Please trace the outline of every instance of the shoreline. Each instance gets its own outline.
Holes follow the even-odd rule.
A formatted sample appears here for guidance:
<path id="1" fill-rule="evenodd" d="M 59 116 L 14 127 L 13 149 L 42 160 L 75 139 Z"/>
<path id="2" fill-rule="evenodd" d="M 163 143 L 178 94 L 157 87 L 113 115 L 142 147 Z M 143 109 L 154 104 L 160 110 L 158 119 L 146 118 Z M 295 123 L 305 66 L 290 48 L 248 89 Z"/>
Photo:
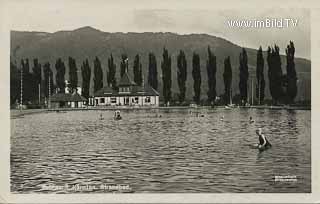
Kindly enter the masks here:
<path id="1" fill-rule="evenodd" d="M 311 110 L 311 107 L 301 106 L 302 107 L 296 106 L 247 106 L 233 107 L 227 108 L 224 106 L 214 106 L 216 107 L 206 106 L 193 107 L 185 106 L 179 106 L 161 107 L 163 106 L 157 107 L 121 107 L 117 106 L 113 107 L 95 107 L 91 106 L 93 107 L 81 108 L 63 108 L 41 109 L 25 109 L 21 110 L 17 109 L 10 109 L 10 118 L 24 117 L 22 116 L 27 115 L 49 112 L 56 112 L 77 111 L 98 110 L 102 111 L 115 110 L 160 110 L 181 109 L 195 109 L 193 110 L 200 109 L 198 110 L 205 109 L 224 109 L 232 111 L 234 109 L 259 109 L 280 110 Z"/>

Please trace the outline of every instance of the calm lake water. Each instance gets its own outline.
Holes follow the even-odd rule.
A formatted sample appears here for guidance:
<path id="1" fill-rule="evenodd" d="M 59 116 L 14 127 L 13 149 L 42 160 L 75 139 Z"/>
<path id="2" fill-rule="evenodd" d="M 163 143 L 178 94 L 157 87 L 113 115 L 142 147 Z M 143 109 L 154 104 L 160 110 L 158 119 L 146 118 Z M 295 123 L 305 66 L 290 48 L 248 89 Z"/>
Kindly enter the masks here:
<path id="1" fill-rule="evenodd" d="M 60 113 L 53 112 L 29 115 L 19 118 L 11 119 L 11 191 L 17 193 L 88 193 L 93 192 L 102 193 L 119 192 L 190 193 L 249 192 L 253 193 L 262 192 L 311 192 L 311 111 L 303 111 L 238 109 L 229 110 L 220 109 L 205 109 L 201 110 L 193 110 L 205 115 L 199 118 L 188 110 L 140 110 L 122 111 L 123 120 L 117 121 L 113 120 L 113 111 L 79 111 Z M 259 141 L 254 131 L 259 127 L 263 128 L 264 133 L 272 144 L 272 148 L 261 153 L 256 149 L 252 149 L 249 145 L 255 144 Z M 275 176 L 288 176 L 295 177 L 296 181 L 275 181 Z M 254 117 L 255 123 L 249 124 L 249 116 Z M 101 112 L 104 119 L 99 119 Z M 224 115 L 224 121 L 219 120 Z"/>

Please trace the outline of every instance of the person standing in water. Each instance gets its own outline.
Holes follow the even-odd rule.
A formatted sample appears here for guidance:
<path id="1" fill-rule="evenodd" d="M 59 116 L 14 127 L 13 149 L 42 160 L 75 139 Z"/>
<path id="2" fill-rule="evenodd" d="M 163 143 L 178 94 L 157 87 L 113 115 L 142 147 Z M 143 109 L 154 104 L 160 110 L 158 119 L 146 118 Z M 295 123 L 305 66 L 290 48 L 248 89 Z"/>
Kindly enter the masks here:
<path id="1" fill-rule="evenodd" d="M 258 128 L 260 129 L 256 130 L 256 134 L 257 134 L 259 138 L 259 142 L 258 147 L 259 149 L 263 148 L 267 148 L 272 146 L 270 142 L 269 142 L 264 134 L 262 134 L 262 128 Z"/>

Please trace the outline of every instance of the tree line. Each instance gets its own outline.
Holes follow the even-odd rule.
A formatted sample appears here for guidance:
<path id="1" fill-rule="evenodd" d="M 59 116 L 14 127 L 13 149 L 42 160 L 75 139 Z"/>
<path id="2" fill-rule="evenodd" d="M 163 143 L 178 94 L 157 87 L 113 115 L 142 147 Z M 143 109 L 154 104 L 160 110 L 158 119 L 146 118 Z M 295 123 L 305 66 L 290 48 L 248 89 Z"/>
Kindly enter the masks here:
<path id="1" fill-rule="evenodd" d="M 86 98 L 90 97 L 90 91 L 91 68 L 88 59 L 83 60 L 79 71 L 75 59 L 71 57 L 68 58 L 69 76 L 69 84 L 65 83 L 66 66 L 62 59 L 58 58 L 55 63 L 55 84 L 53 81 L 53 72 L 49 62 L 44 63 L 43 66 L 34 58 L 32 70 L 30 70 L 29 59 L 21 59 L 19 69 L 16 62 L 10 62 L 10 83 L 11 103 L 20 102 L 21 77 L 23 88 L 23 102 L 37 103 L 39 96 L 38 88 L 40 87 L 40 96 L 46 98 L 49 96 L 49 85 L 51 86 L 50 95 L 55 92 L 64 93 L 66 85 L 70 93 L 76 93 L 78 85 L 78 72 L 81 72 L 82 80 L 82 95 Z M 272 98 L 274 104 L 283 103 L 289 104 L 293 103 L 297 93 L 297 76 L 295 68 L 294 58 L 295 50 L 294 43 L 290 41 L 286 49 L 286 74 L 283 74 L 281 67 L 280 48 L 276 45 L 267 48 L 267 58 L 269 87 Z M 172 89 L 172 62 L 171 57 L 167 49 L 163 47 L 163 53 L 161 61 L 162 81 L 162 95 L 164 104 L 168 104 L 173 101 L 171 87 Z M 216 84 L 217 62 L 217 58 L 208 45 L 207 51 L 206 68 L 208 81 L 207 103 L 211 105 L 215 105 L 217 97 Z M 239 55 L 239 103 L 243 105 L 248 101 L 248 81 L 249 77 L 248 58 L 247 53 L 244 47 Z M 181 49 L 178 55 L 176 64 L 177 68 L 177 79 L 179 91 L 178 98 L 178 103 L 183 105 L 186 100 L 187 62 L 185 52 Z M 261 46 L 257 50 L 255 96 L 259 104 L 263 104 L 265 95 L 265 86 L 264 67 L 265 63 Z M 201 76 L 200 57 L 198 53 L 193 52 L 192 59 L 192 72 L 194 96 L 193 101 L 197 104 L 201 104 Z M 229 104 L 232 97 L 232 69 L 230 56 L 226 56 L 224 60 L 223 75 L 224 88 L 223 99 L 225 104 Z M 155 54 L 151 52 L 148 57 L 149 61 L 147 83 L 156 90 L 158 90 L 158 77 L 157 60 Z M 93 87 L 95 92 L 103 87 L 103 74 L 101 62 L 99 58 L 95 57 L 93 64 Z M 117 70 L 112 53 L 108 58 L 107 81 L 107 86 L 117 89 L 116 70 Z M 141 87 L 144 83 L 141 60 L 139 53 L 134 57 L 133 68 L 133 78 L 135 83 Z M 120 74 L 121 78 L 125 72 L 128 72 L 128 58 L 126 54 L 121 54 Z"/>

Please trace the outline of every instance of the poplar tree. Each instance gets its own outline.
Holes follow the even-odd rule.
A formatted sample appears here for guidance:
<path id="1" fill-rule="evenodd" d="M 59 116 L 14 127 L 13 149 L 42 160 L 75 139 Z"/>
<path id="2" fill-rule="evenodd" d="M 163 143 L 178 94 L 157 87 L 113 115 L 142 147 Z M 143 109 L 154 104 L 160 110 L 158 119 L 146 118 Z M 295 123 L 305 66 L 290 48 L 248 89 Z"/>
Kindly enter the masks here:
<path id="1" fill-rule="evenodd" d="M 197 105 L 198 104 L 200 103 L 201 85 L 201 79 L 200 62 L 200 58 L 198 54 L 197 53 L 193 53 L 193 58 L 192 63 L 193 61 L 193 67 L 192 74 L 194 82 L 194 96 L 193 98 Z"/>
<path id="2" fill-rule="evenodd" d="M 232 76 L 232 69 L 229 55 L 224 61 L 224 71 L 223 75 L 225 90 L 224 97 L 225 95 L 225 104 L 228 104 L 230 102 L 231 92 Z"/>
<path id="3" fill-rule="evenodd" d="M 142 64 L 141 64 L 139 55 L 137 54 L 135 57 L 134 61 L 133 70 L 134 78 L 134 82 L 139 86 L 143 85 L 142 84 Z"/>
<path id="4" fill-rule="evenodd" d="M 247 84 L 249 73 L 248 74 L 247 54 L 245 49 L 243 47 L 241 54 L 240 52 L 239 61 L 240 62 L 239 71 L 240 71 L 239 76 L 240 77 L 239 84 L 240 98 L 242 103 L 245 103 L 247 100 L 247 89 L 248 85 Z"/>
<path id="5" fill-rule="evenodd" d="M 161 63 L 162 72 L 163 90 L 163 95 L 165 104 L 168 105 L 168 101 L 169 103 L 171 99 L 171 88 L 172 84 L 171 73 L 171 58 L 168 53 L 168 51 L 165 47 L 163 50 L 163 59 Z"/>
<path id="6" fill-rule="evenodd" d="M 107 80 L 108 86 L 113 88 L 114 89 L 116 88 L 117 84 L 115 74 L 116 76 L 116 66 L 114 62 L 114 60 L 112 54 L 111 54 L 109 59 L 108 60 L 108 65 Z"/>
<path id="7" fill-rule="evenodd" d="M 60 57 L 56 62 L 55 66 L 56 70 L 56 85 L 58 89 L 58 92 L 61 93 L 65 93 L 65 67 L 64 63 L 61 59 Z"/>
<path id="8" fill-rule="evenodd" d="M 289 104 L 294 102 L 294 100 L 297 94 L 297 74 L 296 74 L 294 58 L 295 50 L 294 44 L 291 40 L 290 42 L 286 49 L 286 56 L 287 64 L 286 68 L 287 72 L 286 78 L 287 77 L 286 85 L 287 85 L 286 89 L 287 101 Z"/>
<path id="9" fill-rule="evenodd" d="M 180 52 L 177 58 L 177 79 L 180 92 L 179 97 L 179 101 L 180 103 L 184 102 L 186 93 L 186 88 L 187 70 L 187 63 L 186 59 L 185 54 L 181 49 Z"/>
<path id="10" fill-rule="evenodd" d="M 158 89 L 158 78 L 156 57 L 155 57 L 154 53 L 149 53 L 149 65 L 148 80 L 148 84 L 153 88 L 156 90 Z"/>
<path id="11" fill-rule="evenodd" d="M 68 60 L 69 68 L 69 83 L 70 83 L 68 88 L 71 90 L 68 90 L 72 93 L 77 92 L 78 83 L 77 68 L 75 59 L 71 57 L 70 56 Z"/>
<path id="12" fill-rule="evenodd" d="M 103 87 L 103 74 L 101 66 L 101 63 L 98 57 L 96 57 L 94 61 L 94 80 L 93 78 L 94 84 L 94 92 L 98 91 L 99 90 Z"/>
<path id="13" fill-rule="evenodd" d="M 83 97 L 85 97 L 87 100 L 89 97 L 90 85 L 91 73 L 91 69 L 87 58 L 83 63 L 81 67 L 82 77 L 82 93 L 81 93 Z"/>
<path id="14" fill-rule="evenodd" d="M 256 74 L 257 79 L 256 90 L 256 98 L 258 99 L 259 103 L 259 105 L 263 102 L 265 94 L 264 91 L 265 91 L 265 87 L 264 70 L 264 60 L 263 56 L 262 47 L 260 46 L 258 51 L 257 52 L 257 57 Z"/>
<path id="15" fill-rule="evenodd" d="M 283 86 L 283 75 L 281 67 L 281 60 L 279 52 L 280 51 L 278 46 L 276 45 L 275 44 L 274 48 L 268 47 L 267 56 L 268 69 L 269 87 L 271 95 L 273 100 L 273 104 L 278 104 L 280 100 L 284 95 Z"/>
<path id="16" fill-rule="evenodd" d="M 214 102 L 216 97 L 216 72 L 217 68 L 216 61 L 216 57 L 211 51 L 210 47 L 208 45 L 208 59 L 206 64 L 208 79 L 208 93 L 207 91 L 208 100 L 209 104 L 213 105 Z"/>
<path id="17" fill-rule="evenodd" d="M 126 54 L 122 54 L 121 58 L 120 67 L 120 76 L 122 77 L 124 73 L 128 71 L 128 58 Z"/>
<path id="18" fill-rule="evenodd" d="M 48 62 L 46 62 L 43 67 L 44 67 L 44 95 L 47 99 L 49 95 L 49 77 L 50 79 L 50 94 L 53 94 L 54 92 L 53 75 L 53 73 L 50 67 L 50 63 Z"/>

